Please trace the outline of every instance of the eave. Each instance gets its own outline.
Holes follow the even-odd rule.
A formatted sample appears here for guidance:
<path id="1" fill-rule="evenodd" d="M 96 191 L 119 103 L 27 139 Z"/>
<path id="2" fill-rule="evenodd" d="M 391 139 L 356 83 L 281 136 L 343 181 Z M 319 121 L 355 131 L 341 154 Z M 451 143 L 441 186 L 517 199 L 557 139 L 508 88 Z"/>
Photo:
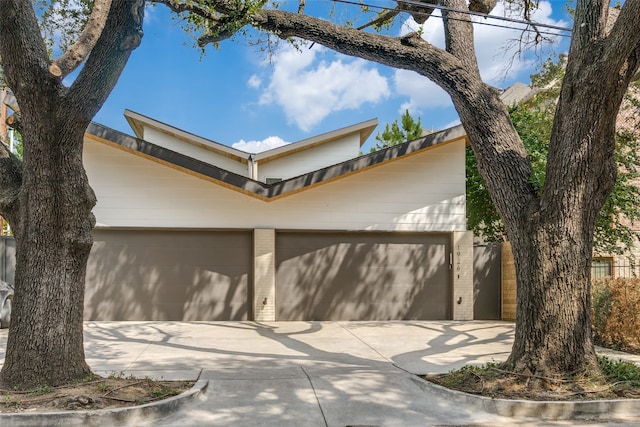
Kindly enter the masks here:
<path id="1" fill-rule="evenodd" d="M 400 160 L 449 143 L 467 139 L 466 133 L 461 125 L 428 135 L 413 141 L 398 145 L 347 161 L 272 184 L 268 184 L 251 179 L 138 138 L 131 136 L 96 123 L 90 123 L 85 136 L 89 139 L 102 143 L 177 170 L 258 199 L 269 202 L 368 170 L 391 162 Z"/>

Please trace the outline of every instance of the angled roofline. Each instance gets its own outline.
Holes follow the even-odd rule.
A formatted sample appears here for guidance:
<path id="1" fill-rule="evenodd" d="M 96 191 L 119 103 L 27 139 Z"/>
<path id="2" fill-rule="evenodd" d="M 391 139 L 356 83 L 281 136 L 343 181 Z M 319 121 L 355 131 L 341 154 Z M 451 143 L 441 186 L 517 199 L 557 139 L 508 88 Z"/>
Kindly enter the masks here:
<path id="1" fill-rule="evenodd" d="M 285 145 L 259 153 L 249 153 L 199 136 L 135 112 L 125 108 L 124 116 L 138 138 L 144 139 L 144 127 L 151 127 L 180 140 L 215 152 L 243 163 L 247 163 L 249 156 L 253 154 L 254 160 L 264 163 L 320 145 L 333 141 L 350 134 L 358 133 L 361 147 L 378 125 L 378 119 L 372 119 Z"/>
<path id="2" fill-rule="evenodd" d="M 272 201 L 375 167 L 408 157 L 438 146 L 467 139 L 466 133 L 461 125 L 430 134 L 409 142 L 394 146 L 311 172 L 272 184 L 268 184 L 248 178 L 138 138 L 126 134 L 97 123 L 92 122 L 87 129 L 84 137 L 97 141 L 206 180 L 264 201 Z"/>
<path id="3" fill-rule="evenodd" d="M 374 131 L 378 124 L 378 119 L 372 119 L 332 131 L 272 149 L 255 154 L 255 160 L 264 163 L 298 152 L 326 143 L 333 141 L 350 134 L 355 133 L 359 133 L 359 145 L 362 146 L 367 139 Z"/>
<path id="4" fill-rule="evenodd" d="M 124 115 L 137 137 L 144 140 L 144 127 L 151 127 L 187 143 L 201 147 L 233 159 L 240 162 L 247 163 L 249 153 L 228 146 L 212 140 L 207 139 L 143 115 L 125 108 Z"/>

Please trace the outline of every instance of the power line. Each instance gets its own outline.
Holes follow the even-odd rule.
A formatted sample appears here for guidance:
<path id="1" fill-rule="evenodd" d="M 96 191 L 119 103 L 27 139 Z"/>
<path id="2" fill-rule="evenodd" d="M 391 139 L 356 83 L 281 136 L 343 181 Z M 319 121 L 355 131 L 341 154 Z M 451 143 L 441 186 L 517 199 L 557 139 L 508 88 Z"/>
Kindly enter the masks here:
<path id="1" fill-rule="evenodd" d="M 499 20 L 526 25 L 527 27 L 546 28 L 562 31 L 572 31 L 572 29 L 549 24 L 544 24 L 531 21 L 523 20 L 495 15 L 491 15 L 465 10 L 461 10 L 439 5 L 424 3 L 412 0 L 397 0 L 398 3 L 402 3 L 419 6 L 425 8 L 439 9 L 454 12 L 483 17 L 482 18 Z M 572 35 L 553 32 L 542 31 L 529 28 L 515 28 L 511 26 L 503 25 L 488 22 L 476 21 L 473 24 L 483 25 L 500 28 L 510 29 L 536 33 L 546 35 L 562 37 L 570 37 Z M 350 0 L 333 0 L 345 4 L 356 5 L 360 7 L 364 6 L 370 8 L 389 11 L 396 10 L 393 8 L 369 4 Z M 412 11 L 410 13 L 426 14 L 428 13 Z M 448 19 L 460 21 L 459 19 L 449 17 Z M 441 19 L 442 16 L 435 16 Z"/>
<path id="2" fill-rule="evenodd" d="M 530 26 L 566 31 L 572 31 L 572 29 L 549 24 L 537 23 L 537 22 L 495 15 L 490 15 L 478 12 L 473 12 L 473 11 L 457 9 L 440 5 L 433 5 L 433 8 L 453 12 L 468 14 L 473 16 L 477 16 L 489 19 L 503 20 L 504 21 L 523 24 Z M 398 3 L 403 3 L 423 7 L 427 6 L 432 7 L 430 4 L 414 0 L 397 0 Z"/>

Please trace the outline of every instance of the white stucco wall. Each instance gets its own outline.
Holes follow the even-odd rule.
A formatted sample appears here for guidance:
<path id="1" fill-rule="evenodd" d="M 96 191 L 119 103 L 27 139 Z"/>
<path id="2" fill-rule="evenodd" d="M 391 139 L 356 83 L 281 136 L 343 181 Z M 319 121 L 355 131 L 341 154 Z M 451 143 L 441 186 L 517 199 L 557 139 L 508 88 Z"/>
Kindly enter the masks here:
<path id="1" fill-rule="evenodd" d="M 91 140 L 86 140 L 84 158 L 89 180 L 99 199 L 94 210 L 98 226 L 194 228 L 263 228 L 286 229 L 447 231 L 462 231 L 466 229 L 465 198 L 464 142 L 453 143 L 372 169 L 274 201 L 266 202 Z"/>
<path id="2" fill-rule="evenodd" d="M 258 176 L 260 181 L 265 182 L 266 178 L 278 178 L 287 179 L 330 166 L 358 157 L 360 148 L 359 139 L 359 134 L 351 134 L 337 140 L 320 145 L 268 162 L 258 162 Z"/>
<path id="3" fill-rule="evenodd" d="M 150 127 L 145 127 L 144 134 L 144 139 L 149 142 L 193 158 L 201 160 L 243 176 L 248 176 L 248 167 L 246 163 L 242 163 L 202 147 L 187 143 L 169 135 Z"/>

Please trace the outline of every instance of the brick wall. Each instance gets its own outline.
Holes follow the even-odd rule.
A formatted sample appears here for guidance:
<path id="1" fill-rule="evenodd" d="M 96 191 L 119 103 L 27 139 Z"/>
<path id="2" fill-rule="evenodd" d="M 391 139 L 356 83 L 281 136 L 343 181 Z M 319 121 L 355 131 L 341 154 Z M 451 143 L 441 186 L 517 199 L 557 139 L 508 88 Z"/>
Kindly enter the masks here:
<path id="1" fill-rule="evenodd" d="M 275 290 L 275 229 L 254 229 L 254 286 L 253 290 L 254 294 L 253 308 L 255 321 L 276 321 Z"/>
<path id="2" fill-rule="evenodd" d="M 453 272 L 453 320 L 473 320 L 474 293 L 473 284 L 473 233 L 469 231 L 464 232 L 454 232 L 452 237 L 453 241 L 453 264 L 452 268 Z"/>
<path id="3" fill-rule="evenodd" d="M 516 315 L 516 276 L 514 260 L 511 245 L 508 241 L 502 244 L 502 261 L 501 265 L 502 271 L 502 320 L 515 321 Z"/>

